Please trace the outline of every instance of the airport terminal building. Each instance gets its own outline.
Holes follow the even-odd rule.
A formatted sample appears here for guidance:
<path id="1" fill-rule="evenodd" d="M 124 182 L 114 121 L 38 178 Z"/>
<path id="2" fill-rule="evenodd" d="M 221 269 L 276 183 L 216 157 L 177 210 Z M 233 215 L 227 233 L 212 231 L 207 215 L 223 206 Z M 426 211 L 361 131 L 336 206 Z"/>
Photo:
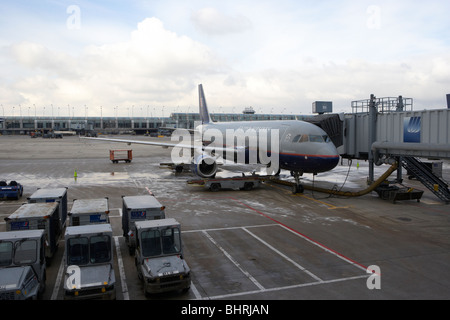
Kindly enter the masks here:
<path id="1" fill-rule="evenodd" d="M 4 135 L 13 134 L 19 134 L 26 135 L 37 131 L 42 133 L 46 133 L 52 131 L 67 131 L 79 133 L 90 132 L 109 134 L 131 133 L 140 134 L 155 132 L 161 127 L 194 128 L 195 121 L 200 121 L 200 117 L 198 113 L 173 113 L 168 117 L 43 117 L 39 116 L 35 117 L 25 116 L 7 116 L 0 118 L 0 133 Z M 243 113 L 211 113 L 212 121 L 222 122 L 229 121 L 250 121 L 273 120 L 303 120 L 312 116 L 304 115 L 280 114 L 256 114 L 246 109 Z"/>

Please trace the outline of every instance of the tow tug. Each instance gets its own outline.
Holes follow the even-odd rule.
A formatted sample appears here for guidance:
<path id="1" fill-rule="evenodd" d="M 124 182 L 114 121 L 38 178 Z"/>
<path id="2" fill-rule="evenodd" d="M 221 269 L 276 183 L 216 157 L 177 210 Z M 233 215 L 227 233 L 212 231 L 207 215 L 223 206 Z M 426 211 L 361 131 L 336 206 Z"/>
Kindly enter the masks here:
<path id="1" fill-rule="evenodd" d="M 191 280 L 190 269 L 185 260 L 183 255 L 181 235 L 181 224 L 172 218 L 166 219 L 139 221 L 135 223 L 137 236 L 137 245 L 135 251 L 135 263 L 138 275 L 144 286 L 144 293 L 148 294 L 165 292 L 179 290 L 186 292 L 190 289 Z"/>
<path id="2" fill-rule="evenodd" d="M 114 258 L 113 255 L 112 228 L 110 224 L 88 224 L 90 225 L 72 226 L 67 227 L 65 235 L 65 262 L 64 300 L 96 299 L 116 300 L 116 283 L 113 265 Z"/>
<path id="3" fill-rule="evenodd" d="M 42 297 L 46 284 L 45 239 L 44 230 L 22 230 L 18 231 L 0 232 L 0 300 L 35 300 Z"/>
<path id="4" fill-rule="evenodd" d="M 0 181 L 0 199 L 6 198 L 7 199 L 17 199 L 17 200 L 22 196 L 23 192 L 23 186 L 19 183 L 15 181 L 10 181 L 9 185 L 6 181 Z"/>
<path id="5" fill-rule="evenodd" d="M 244 175 L 240 177 L 216 178 L 212 178 L 192 179 L 187 181 L 187 184 L 203 186 L 213 192 L 216 192 L 222 189 L 236 189 L 248 191 L 258 187 L 261 185 L 262 181 L 266 179 L 266 177 L 256 175 L 246 176 Z"/>

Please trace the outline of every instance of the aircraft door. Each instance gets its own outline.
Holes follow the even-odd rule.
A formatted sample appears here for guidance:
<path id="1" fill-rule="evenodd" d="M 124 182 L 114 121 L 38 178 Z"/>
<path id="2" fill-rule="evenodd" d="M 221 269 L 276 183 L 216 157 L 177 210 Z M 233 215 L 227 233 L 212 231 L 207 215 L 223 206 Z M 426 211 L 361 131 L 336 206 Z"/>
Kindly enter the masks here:
<path id="1" fill-rule="evenodd" d="M 289 146 L 293 137 L 292 138 L 292 133 L 289 125 L 282 125 L 280 129 L 280 152 L 283 152 L 283 150 L 289 149 Z"/>

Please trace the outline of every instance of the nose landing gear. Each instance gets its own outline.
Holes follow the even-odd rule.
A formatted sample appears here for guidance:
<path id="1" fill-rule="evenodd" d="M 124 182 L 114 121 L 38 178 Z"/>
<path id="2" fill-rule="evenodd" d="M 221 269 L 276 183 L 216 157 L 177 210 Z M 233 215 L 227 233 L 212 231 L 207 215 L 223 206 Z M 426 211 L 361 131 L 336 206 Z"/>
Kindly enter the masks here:
<path id="1" fill-rule="evenodd" d="M 304 188 L 302 184 L 300 182 L 300 178 L 303 174 L 303 172 L 297 171 L 291 171 L 291 175 L 295 178 L 295 182 L 292 187 L 292 190 L 293 194 L 302 193 L 304 192 Z"/>

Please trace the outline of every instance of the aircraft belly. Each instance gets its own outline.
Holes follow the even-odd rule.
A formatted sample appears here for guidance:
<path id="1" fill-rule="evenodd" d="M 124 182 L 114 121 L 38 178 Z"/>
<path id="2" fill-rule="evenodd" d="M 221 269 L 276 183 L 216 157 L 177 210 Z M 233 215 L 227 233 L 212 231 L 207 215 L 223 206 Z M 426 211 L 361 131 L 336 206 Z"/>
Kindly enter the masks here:
<path id="1" fill-rule="evenodd" d="M 333 169 L 338 164 L 339 160 L 339 156 L 328 156 L 312 155 L 284 154 L 280 154 L 280 168 L 287 170 L 300 171 L 304 173 L 318 173 L 328 171 Z"/>

